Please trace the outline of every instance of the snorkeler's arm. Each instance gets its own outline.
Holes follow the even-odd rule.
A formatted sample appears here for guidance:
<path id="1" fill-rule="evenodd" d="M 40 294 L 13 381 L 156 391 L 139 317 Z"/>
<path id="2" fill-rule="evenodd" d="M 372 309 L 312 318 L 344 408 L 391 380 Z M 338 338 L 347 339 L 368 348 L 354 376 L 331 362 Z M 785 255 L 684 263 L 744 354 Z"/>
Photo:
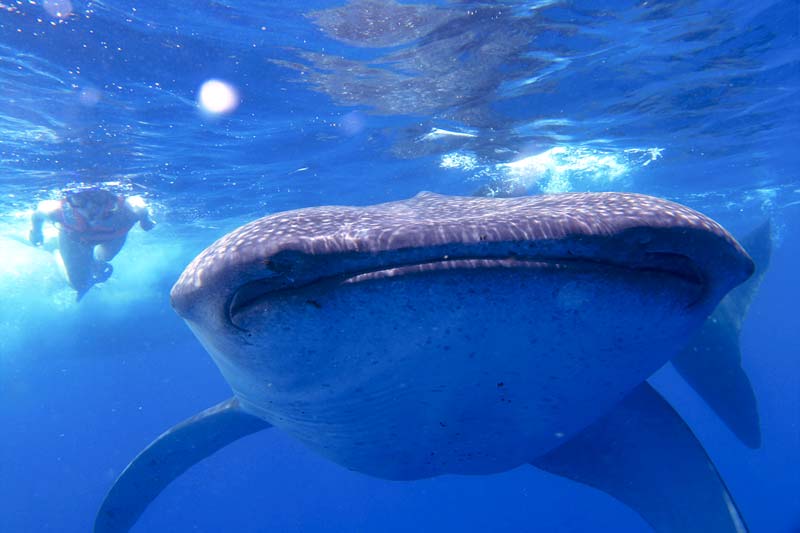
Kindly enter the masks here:
<path id="1" fill-rule="evenodd" d="M 149 210 L 144 201 L 140 196 L 130 196 L 125 201 L 126 205 L 135 216 L 143 230 L 150 231 L 156 225 L 155 221 L 151 218 Z"/>
<path id="2" fill-rule="evenodd" d="M 44 239 L 42 230 L 44 222 L 48 220 L 52 220 L 55 213 L 61 209 L 61 202 L 57 200 L 44 200 L 39 203 L 31 218 L 32 226 L 29 235 L 30 242 L 36 246 L 42 245 Z"/>

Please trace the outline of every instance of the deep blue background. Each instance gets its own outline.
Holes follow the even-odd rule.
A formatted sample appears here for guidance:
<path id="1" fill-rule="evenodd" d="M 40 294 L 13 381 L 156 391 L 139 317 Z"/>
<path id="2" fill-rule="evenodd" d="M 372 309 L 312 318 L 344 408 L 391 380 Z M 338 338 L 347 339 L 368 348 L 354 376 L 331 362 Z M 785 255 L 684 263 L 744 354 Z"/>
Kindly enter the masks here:
<path id="1" fill-rule="evenodd" d="M 231 395 L 214 365 L 169 306 L 169 288 L 191 258 L 216 238 L 251 218 L 280 210 L 324 203 L 364 204 L 407 197 L 422 189 L 469 195 L 482 186 L 522 185 L 530 193 L 613 189 L 659 194 L 701 209 L 741 235 L 769 216 L 774 221 L 776 244 L 770 269 L 741 332 L 744 365 L 753 382 L 762 414 L 763 447 L 753 452 L 740 445 L 669 367 L 653 379 L 696 432 L 717 465 L 753 531 L 796 531 L 800 524 L 800 393 L 800 339 L 797 316 L 800 238 L 798 2 L 604 2 L 559 2 L 435 3 L 435 10 L 416 9 L 413 27 L 391 25 L 409 15 L 395 4 L 382 2 L 386 23 L 365 35 L 367 13 L 347 11 L 351 25 L 336 26 L 328 14 L 306 15 L 342 2 L 191 2 L 74 2 L 65 18 L 47 13 L 52 2 L 0 3 L 0 429 L 0 495 L 3 531 L 88 531 L 106 490 L 131 458 L 167 427 Z M 647 531 L 636 514 L 601 493 L 525 467 L 492 477 L 446 477 L 410 483 L 385 482 L 348 472 L 315 456 L 275 430 L 239 441 L 185 473 L 156 500 L 137 525 L 138 531 Z M 99 184 L 147 198 L 160 225 L 148 235 L 135 228 L 110 280 L 76 305 L 47 252 L 21 244 L 35 202 L 80 184 Z M 196 109 L 197 88 L 209 78 L 222 78 L 238 88 L 242 104 L 230 115 L 210 118 Z M 539 154 L 538 163 L 517 171 L 502 165 Z M 427 136 L 435 127 L 469 134 L 473 137 Z"/>

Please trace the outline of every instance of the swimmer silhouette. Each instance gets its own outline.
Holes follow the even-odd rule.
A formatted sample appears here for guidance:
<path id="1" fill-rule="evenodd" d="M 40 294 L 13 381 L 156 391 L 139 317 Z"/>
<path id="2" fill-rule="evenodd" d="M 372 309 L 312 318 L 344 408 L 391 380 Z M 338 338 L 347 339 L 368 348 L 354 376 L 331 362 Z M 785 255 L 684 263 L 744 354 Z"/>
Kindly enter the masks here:
<path id="1" fill-rule="evenodd" d="M 40 202 L 32 217 L 32 227 L 28 237 L 33 245 L 40 246 L 44 242 L 42 228 L 45 221 L 51 221 L 59 230 L 58 248 L 66 271 L 67 282 L 77 291 L 78 302 L 94 284 L 106 281 L 114 270 L 109 261 L 115 257 L 125 243 L 129 230 L 138 222 L 145 231 L 151 230 L 155 225 L 143 200 L 139 197 L 125 197 L 104 189 L 92 188 L 69 193 L 62 200 L 47 200 Z"/>

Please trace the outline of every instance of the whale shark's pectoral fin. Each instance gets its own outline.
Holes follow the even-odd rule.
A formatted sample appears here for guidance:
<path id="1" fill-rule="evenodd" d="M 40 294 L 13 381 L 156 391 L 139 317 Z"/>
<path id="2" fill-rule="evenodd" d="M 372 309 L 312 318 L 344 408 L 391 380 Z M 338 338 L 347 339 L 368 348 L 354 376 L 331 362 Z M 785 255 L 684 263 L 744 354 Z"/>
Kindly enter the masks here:
<path id="1" fill-rule="evenodd" d="M 94 532 L 101 533 L 128 531 L 153 499 L 174 479 L 193 465 L 234 441 L 245 436 L 269 427 L 268 423 L 243 411 L 234 397 L 208 409 L 178 424 L 157 438 L 126 467 L 106 496 L 96 518 Z"/>
<path id="2" fill-rule="evenodd" d="M 720 303 L 688 346 L 671 361 L 678 372 L 741 441 L 750 448 L 758 448 L 761 443 L 760 423 L 756 398 L 750 382 L 741 365 L 741 355 L 739 343 L 740 330 L 746 314 L 769 265 L 772 246 L 771 225 L 768 220 L 740 241 L 751 256 L 756 266 L 755 272 L 746 282 L 732 290 Z"/>
<path id="3" fill-rule="evenodd" d="M 611 412 L 559 447 L 533 461 L 533 465 L 549 472 L 586 484 L 609 494 L 639 513 L 658 532 L 737 533 L 746 532 L 747 528 L 727 489 L 701 445 L 686 424 L 665 400 L 649 384 L 645 383 L 638 387 Z"/>
<path id="4" fill-rule="evenodd" d="M 741 365 L 741 357 L 739 345 L 739 332 L 732 323 L 715 313 L 704 324 L 691 346 L 672 359 L 673 366 L 684 379 L 703 399 L 732 432 L 747 446 L 754 449 L 761 446 L 760 421 L 756 398 L 751 384 Z"/>

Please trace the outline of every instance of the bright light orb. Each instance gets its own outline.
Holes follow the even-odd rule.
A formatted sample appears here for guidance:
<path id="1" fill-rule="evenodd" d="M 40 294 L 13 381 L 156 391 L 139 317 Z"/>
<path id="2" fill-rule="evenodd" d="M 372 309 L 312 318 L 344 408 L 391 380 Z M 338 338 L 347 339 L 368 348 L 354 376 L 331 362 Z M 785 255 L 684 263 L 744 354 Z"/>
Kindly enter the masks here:
<path id="1" fill-rule="evenodd" d="M 230 113 L 239 105 L 240 101 L 237 90 L 231 85 L 220 80 L 212 79 L 203 83 L 200 89 L 198 97 L 198 105 L 202 111 L 215 115 Z"/>

